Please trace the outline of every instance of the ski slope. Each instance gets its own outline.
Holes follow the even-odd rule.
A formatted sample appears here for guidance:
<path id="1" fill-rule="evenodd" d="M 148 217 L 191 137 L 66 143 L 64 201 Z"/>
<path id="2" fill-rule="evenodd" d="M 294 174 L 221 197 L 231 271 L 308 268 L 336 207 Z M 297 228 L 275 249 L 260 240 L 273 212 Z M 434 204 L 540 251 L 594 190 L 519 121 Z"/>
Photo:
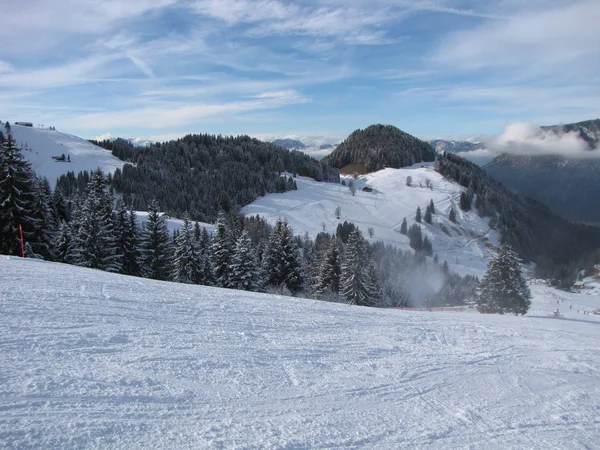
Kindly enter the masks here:
<path id="1" fill-rule="evenodd" d="M 160 449 L 165 448 L 432 448 L 538 449 L 597 448 L 600 438 L 600 323 L 597 316 L 583 316 L 576 320 L 549 318 L 543 308 L 547 293 L 533 299 L 538 317 L 496 316 L 454 312 L 434 313 L 371 309 L 307 300 L 139 279 L 53 263 L 2 256 L 0 264 L 0 447 L 21 449 L 60 448 Z"/>
<path id="2" fill-rule="evenodd" d="M 354 182 L 357 189 L 353 197 L 348 187 L 340 184 L 316 182 L 312 179 L 300 177 L 296 178 L 298 190 L 279 194 L 267 194 L 241 209 L 243 214 L 250 215 L 259 215 L 272 224 L 279 218 L 286 219 L 297 235 L 307 233 L 313 238 L 321 231 L 335 233 L 338 224 L 346 221 L 355 223 L 368 239 L 368 228 L 374 229 L 373 242 L 379 240 L 406 250 L 410 249 L 408 237 L 399 233 L 403 218 L 407 219 L 408 227 L 415 223 L 416 208 L 420 206 L 423 216 L 430 199 L 434 201 L 436 211 L 431 225 L 421 223 L 423 236 L 428 236 L 441 262 L 446 260 L 453 271 L 463 274 L 482 276 L 492 255 L 493 246 L 499 246 L 501 234 L 488 226 L 489 218 L 479 218 L 474 209 L 466 214 L 459 207 L 459 197 L 464 188 L 444 178 L 434 170 L 431 164 L 417 164 L 413 167 L 400 169 L 386 169 L 360 177 Z M 448 214 L 453 206 L 456 213 L 458 225 L 448 221 Z M 336 218 L 335 211 L 338 206 L 342 209 L 340 219 Z M 412 177 L 412 186 L 406 186 L 407 176 Z M 427 178 L 431 181 L 433 189 L 426 187 Z M 372 192 L 362 191 L 364 187 L 372 188 Z M 348 184 L 351 178 L 346 176 L 345 180 Z"/>
<path id="3" fill-rule="evenodd" d="M 118 168 L 122 168 L 125 163 L 116 157 L 109 151 L 94 145 L 84 139 L 68 134 L 52 130 L 11 124 L 12 135 L 18 147 L 22 148 L 22 154 L 31 164 L 36 174 L 47 178 L 53 188 L 58 178 L 72 170 L 76 175 L 81 171 L 92 171 L 99 167 L 106 173 L 113 173 Z M 63 153 L 66 157 L 70 156 L 70 162 L 61 162 L 53 160 L 53 156 L 60 157 Z"/>

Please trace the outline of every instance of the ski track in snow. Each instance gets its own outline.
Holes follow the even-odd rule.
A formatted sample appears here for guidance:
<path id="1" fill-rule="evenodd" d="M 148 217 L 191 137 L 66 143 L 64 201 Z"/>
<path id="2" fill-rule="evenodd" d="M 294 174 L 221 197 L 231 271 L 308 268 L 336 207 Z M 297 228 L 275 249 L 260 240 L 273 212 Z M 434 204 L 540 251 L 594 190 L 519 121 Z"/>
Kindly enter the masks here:
<path id="1" fill-rule="evenodd" d="M 273 225 L 278 218 L 286 219 L 297 235 L 307 234 L 312 238 L 323 231 L 334 234 L 338 224 L 348 221 L 356 224 L 367 239 L 393 245 L 404 250 L 410 249 L 408 237 L 399 233 L 402 222 L 406 217 L 408 227 L 415 223 L 416 208 L 420 207 L 423 216 L 430 199 L 434 201 L 436 213 L 431 224 L 420 223 L 423 235 L 428 237 L 432 243 L 434 254 L 438 254 L 441 264 L 445 259 L 452 270 L 463 275 L 468 274 L 482 276 L 492 254 L 491 247 L 500 245 L 500 233 L 488 227 L 489 218 L 479 218 L 475 210 L 466 213 L 459 208 L 459 197 L 464 188 L 444 178 L 432 168 L 430 163 L 419 164 L 408 168 L 398 169 L 386 169 L 355 179 L 356 192 L 353 197 L 348 187 L 335 183 L 325 183 L 302 177 L 295 178 L 299 190 L 278 194 L 267 194 L 241 209 L 243 214 L 250 215 L 259 215 Z M 449 221 L 448 216 L 452 206 L 456 213 L 458 225 Z M 338 206 L 342 209 L 340 219 L 335 218 L 335 211 Z M 409 175 L 413 178 L 412 186 L 406 186 L 406 179 Z M 368 228 L 374 228 L 374 238 L 368 238 Z M 433 189 L 425 188 L 427 178 L 432 182 Z M 373 192 L 361 191 L 364 186 L 372 187 Z M 345 177 L 346 183 L 350 182 L 351 177 Z"/>
<path id="2" fill-rule="evenodd" d="M 600 306 L 599 296 L 561 293 L 544 286 L 534 286 L 533 317 L 494 316 L 471 313 L 434 313 L 371 309 L 316 301 L 138 279 L 53 263 L 0 256 L 0 448 L 98 448 L 125 449 L 170 448 L 501 448 L 596 448 L 600 442 L 600 316 L 568 316 L 564 320 L 549 318 L 557 298 L 591 309 Z"/>

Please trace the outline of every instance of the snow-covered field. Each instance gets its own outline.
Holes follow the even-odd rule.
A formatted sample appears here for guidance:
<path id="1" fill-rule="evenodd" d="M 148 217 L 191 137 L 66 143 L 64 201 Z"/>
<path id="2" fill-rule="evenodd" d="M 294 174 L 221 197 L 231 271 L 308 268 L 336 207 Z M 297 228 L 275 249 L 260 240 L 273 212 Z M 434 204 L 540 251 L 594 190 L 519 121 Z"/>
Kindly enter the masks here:
<path id="1" fill-rule="evenodd" d="M 123 168 L 124 162 L 113 156 L 111 152 L 100 147 L 96 146 L 81 138 L 54 130 L 16 125 L 11 125 L 11 131 L 17 145 L 23 148 L 23 155 L 31 164 L 37 175 L 46 177 L 53 187 L 56 183 L 57 178 L 72 170 L 76 175 L 82 170 L 92 171 L 99 167 L 106 173 L 113 173 L 118 168 Z M 70 158 L 70 162 L 59 162 L 51 158 L 54 156 L 59 157 L 63 154 Z"/>
<path id="2" fill-rule="evenodd" d="M 179 230 L 183 224 L 183 220 L 175 218 L 168 217 L 166 220 L 168 230 L 172 234 L 175 230 Z M 140 225 L 148 221 L 148 212 L 144 211 L 136 211 L 137 220 Z M 214 230 L 214 225 L 202 222 L 198 222 L 199 226 L 202 228 L 206 228 L 208 233 L 212 234 Z M 196 222 L 192 221 L 192 227 Z"/>
<path id="3" fill-rule="evenodd" d="M 533 317 L 496 316 L 454 312 L 434 313 L 371 309 L 299 299 L 145 280 L 58 264 L 3 256 L 0 260 L 0 448 L 108 448 L 112 449 L 185 448 L 454 448 L 521 449 L 598 448 L 600 441 L 600 322 L 597 316 L 557 319 L 548 317 L 555 305 L 554 290 L 535 286 Z M 583 294 L 576 298 L 592 307 L 599 297 Z"/>
<path id="4" fill-rule="evenodd" d="M 408 238 L 399 232 L 403 218 L 407 217 L 408 227 L 415 223 L 416 208 L 420 206 L 423 216 L 430 199 L 434 201 L 436 212 L 432 225 L 421 223 L 423 234 L 428 236 L 441 262 L 447 261 L 453 271 L 463 274 L 483 275 L 492 254 L 490 248 L 499 245 L 501 233 L 488 227 L 489 218 L 479 218 L 474 210 L 465 214 L 458 206 L 460 194 L 464 187 L 445 179 L 428 164 L 426 168 L 418 164 L 410 168 L 396 169 L 385 169 L 359 178 L 355 183 L 357 188 L 354 197 L 347 186 L 331 183 L 320 183 L 308 178 L 297 177 L 298 190 L 279 194 L 268 194 L 243 208 L 242 213 L 249 215 L 260 215 L 273 224 L 278 218 L 286 219 L 296 234 L 302 235 L 306 232 L 313 237 L 323 230 L 334 234 L 338 224 L 347 221 L 355 223 L 368 239 L 368 228 L 374 229 L 373 241 L 380 240 L 387 244 L 392 244 L 404 249 L 409 249 Z M 458 225 L 448 221 L 448 214 L 453 206 L 456 213 Z M 338 206 L 342 209 L 340 219 L 336 218 L 335 211 Z M 411 188 L 405 184 L 408 175 L 413 179 Z M 427 178 L 431 181 L 433 189 L 426 187 Z M 372 188 L 372 192 L 362 191 L 365 186 Z"/>

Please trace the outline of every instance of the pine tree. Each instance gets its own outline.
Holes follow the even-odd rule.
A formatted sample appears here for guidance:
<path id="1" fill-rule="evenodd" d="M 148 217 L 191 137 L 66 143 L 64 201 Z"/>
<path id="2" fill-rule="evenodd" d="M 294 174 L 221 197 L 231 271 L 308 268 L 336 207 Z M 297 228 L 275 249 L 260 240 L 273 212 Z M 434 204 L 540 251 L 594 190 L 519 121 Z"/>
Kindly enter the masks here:
<path id="1" fill-rule="evenodd" d="M 141 268 L 140 263 L 141 257 L 139 249 L 140 245 L 139 238 L 139 230 L 135 211 L 130 210 L 127 215 L 127 221 L 124 225 L 122 240 L 123 257 L 121 273 L 133 276 L 141 276 Z"/>
<path id="2" fill-rule="evenodd" d="M 229 287 L 229 282 L 231 271 L 230 265 L 233 251 L 231 239 L 226 220 L 225 214 L 221 212 L 218 217 L 210 247 L 210 254 L 213 270 L 215 282 L 218 287 Z"/>
<path id="3" fill-rule="evenodd" d="M 420 226 L 416 224 L 414 224 L 408 229 L 409 244 L 415 251 L 420 252 L 423 246 L 423 242 L 422 233 Z"/>
<path id="4" fill-rule="evenodd" d="M 322 296 L 331 292 L 338 293 L 340 288 L 341 270 L 340 255 L 338 247 L 339 243 L 334 239 L 332 239 L 326 254 L 319 267 L 319 272 L 317 277 L 316 290 L 318 294 Z"/>
<path id="5" fill-rule="evenodd" d="M 460 202 L 459 200 L 460 208 L 465 212 L 470 210 L 471 208 L 471 204 L 472 198 L 470 195 L 463 191 L 460 195 Z"/>
<path id="6" fill-rule="evenodd" d="M 271 233 L 263 258 L 263 266 L 264 280 L 266 285 L 276 287 L 284 285 L 293 293 L 298 292 L 302 286 L 302 275 L 296 246 L 293 239 L 293 234 L 291 229 L 287 223 L 278 220 L 274 228 Z"/>
<path id="7" fill-rule="evenodd" d="M 63 220 L 60 225 L 55 243 L 53 249 L 53 253 L 56 261 L 64 263 L 72 263 L 72 257 L 71 253 L 72 249 L 72 232 L 70 227 L 67 222 Z"/>
<path id="8" fill-rule="evenodd" d="M 432 198 L 430 201 L 429 208 L 431 212 L 431 214 L 435 214 L 435 208 L 434 203 Z"/>
<path id="9" fill-rule="evenodd" d="M 520 260 L 517 254 L 507 245 L 503 245 L 497 255 L 492 259 L 476 293 L 477 303 L 480 311 L 488 313 L 513 313 L 517 315 L 526 313 L 531 305 L 531 294 L 526 282 L 522 276 L 520 268 Z"/>
<path id="10" fill-rule="evenodd" d="M 164 217 L 159 212 L 158 204 L 153 200 L 148 207 L 148 215 L 147 222 L 144 223 L 141 239 L 140 246 L 142 273 L 144 277 L 160 280 L 168 280 L 170 276 L 172 249 L 166 221 Z"/>
<path id="11" fill-rule="evenodd" d="M 432 256 L 433 253 L 431 241 L 429 240 L 427 236 L 425 236 L 423 240 L 422 249 L 422 253 L 426 256 Z"/>
<path id="12" fill-rule="evenodd" d="M 402 234 L 407 235 L 408 231 L 406 218 L 404 218 L 401 225 L 400 232 Z"/>
<path id="13" fill-rule="evenodd" d="M 176 246 L 174 255 L 173 270 L 173 281 L 191 284 L 195 283 L 199 280 L 201 271 L 200 262 L 197 252 L 197 247 L 195 244 L 194 233 L 187 213 L 183 218 L 183 222 L 176 239 Z"/>
<path id="14" fill-rule="evenodd" d="M 10 133 L 10 128 L 7 127 L 7 134 L 4 142 L 0 144 L 0 254 L 13 255 L 21 255 L 21 247 L 19 226 L 21 225 L 25 242 L 34 242 L 39 236 L 40 224 L 33 211 L 34 203 L 35 179 L 29 163 L 25 160 L 16 145 Z"/>
<path id="15" fill-rule="evenodd" d="M 415 220 L 417 223 L 421 223 L 422 221 L 422 217 L 420 207 L 417 207 L 416 216 L 415 215 Z"/>
<path id="16" fill-rule="evenodd" d="M 256 258 L 252 247 L 252 243 L 245 230 L 237 241 L 232 259 L 230 283 L 230 287 L 234 289 L 253 291 L 258 291 L 260 284 L 260 278 L 256 263 Z"/>
<path id="17" fill-rule="evenodd" d="M 36 225 L 31 244 L 34 253 L 41 258 L 48 260 L 53 260 L 54 256 L 52 250 L 58 229 L 58 225 L 53 214 L 52 197 L 51 189 L 48 180 L 45 178 L 34 177 L 34 200 L 32 206 L 32 215 L 36 220 Z"/>
<path id="18" fill-rule="evenodd" d="M 346 250 L 346 260 L 342 267 L 342 271 L 340 293 L 345 296 L 349 304 L 365 306 L 372 306 L 375 302 L 375 290 L 372 281 L 370 277 L 371 265 L 370 259 L 366 248 L 366 244 L 360 230 L 356 229 L 350 234 Z"/>
<path id="19" fill-rule="evenodd" d="M 112 197 L 108 192 L 103 172 L 99 169 L 93 172 L 91 180 L 87 187 L 86 197 L 79 212 L 77 231 L 73 240 L 73 261 L 75 265 L 114 272 L 120 271 L 120 262 L 117 248 L 112 211 Z"/>
<path id="20" fill-rule="evenodd" d="M 449 220 L 454 223 L 458 222 L 457 221 L 456 217 L 456 213 L 454 209 L 455 208 L 451 208 L 449 215 Z"/>
<path id="21" fill-rule="evenodd" d="M 431 224 L 432 222 L 432 213 L 431 208 L 429 205 L 426 209 L 425 215 L 424 216 L 424 220 L 427 224 Z"/>

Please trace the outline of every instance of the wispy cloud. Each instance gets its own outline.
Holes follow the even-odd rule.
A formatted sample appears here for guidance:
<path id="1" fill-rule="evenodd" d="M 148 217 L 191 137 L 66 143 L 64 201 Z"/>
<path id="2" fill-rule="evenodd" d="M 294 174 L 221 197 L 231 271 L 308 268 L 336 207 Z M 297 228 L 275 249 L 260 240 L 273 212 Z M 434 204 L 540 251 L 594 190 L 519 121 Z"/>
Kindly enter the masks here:
<path id="1" fill-rule="evenodd" d="M 241 101 L 216 104 L 171 105 L 167 104 L 162 107 L 131 110 L 95 113 L 65 118 L 59 122 L 62 126 L 67 124 L 91 130 L 121 130 L 131 128 L 143 128 L 162 129 L 173 127 L 189 126 L 200 120 L 208 118 L 212 119 L 255 111 L 282 107 L 288 105 L 298 104 L 310 102 L 310 99 L 295 91 L 290 90 L 279 92 L 270 92 L 258 95 L 251 99 Z"/>

